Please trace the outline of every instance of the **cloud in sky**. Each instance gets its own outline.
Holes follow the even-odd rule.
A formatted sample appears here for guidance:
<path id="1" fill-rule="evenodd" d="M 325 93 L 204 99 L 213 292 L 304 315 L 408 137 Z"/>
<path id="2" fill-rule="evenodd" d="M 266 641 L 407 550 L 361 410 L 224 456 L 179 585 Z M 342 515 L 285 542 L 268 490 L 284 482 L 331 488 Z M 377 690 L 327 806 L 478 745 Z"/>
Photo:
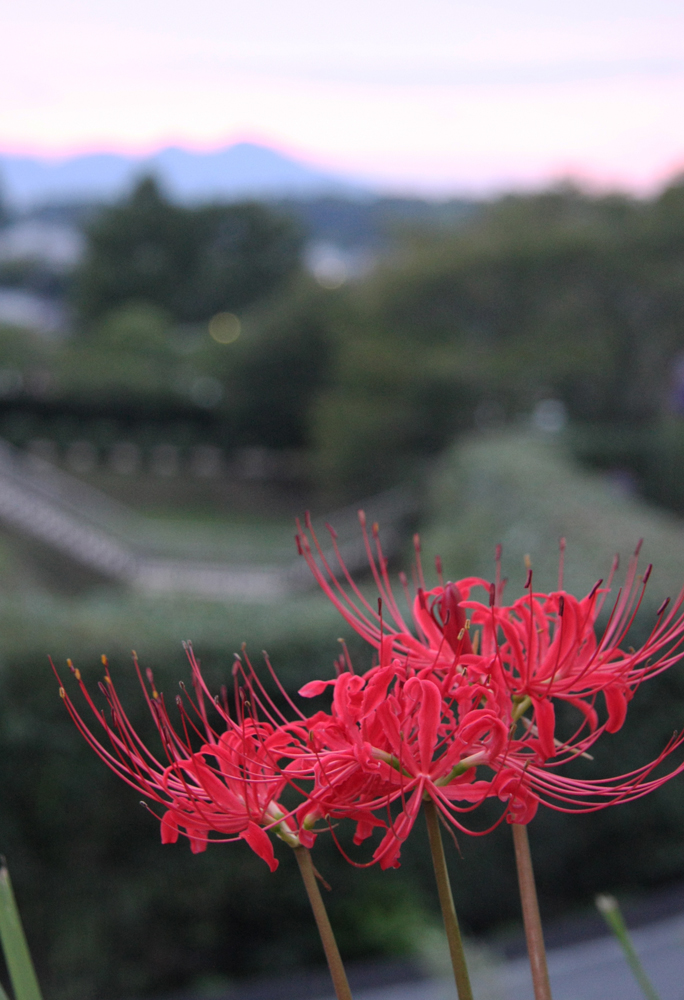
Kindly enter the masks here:
<path id="1" fill-rule="evenodd" d="M 346 170 L 401 190 L 483 190 L 515 184 L 534 184 L 569 174 L 597 183 L 648 188 L 684 166 L 684 9 L 668 0 L 593 0 L 561 5 L 542 0 L 420 0 L 354 0 L 332 5 L 313 0 L 253 0 L 249 7 L 233 0 L 117 0 L 116 5 L 80 0 L 25 0 L 2 16 L 0 149 L 57 155 L 97 149 L 147 151 L 172 143 L 207 149 L 244 137 L 270 142 L 324 166 Z"/>

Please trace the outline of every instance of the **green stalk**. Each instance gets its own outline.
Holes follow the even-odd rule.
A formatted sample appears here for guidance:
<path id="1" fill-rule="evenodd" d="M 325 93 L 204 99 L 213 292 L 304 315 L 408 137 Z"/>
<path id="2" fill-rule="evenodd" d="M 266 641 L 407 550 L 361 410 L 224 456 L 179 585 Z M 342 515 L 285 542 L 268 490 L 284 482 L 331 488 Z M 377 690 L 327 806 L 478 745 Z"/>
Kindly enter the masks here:
<path id="1" fill-rule="evenodd" d="M 300 845 L 293 849 L 314 915 L 328 964 L 336 995 L 337 1000 L 352 1000 L 350 989 L 340 954 L 318 885 L 310 853 L 308 849 Z"/>
<path id="2" fill-rule="evenodd" d="M 457 917 L 448 873 L 441 834 L 437 807 L 431 798 L 426 798 L 423 803 L 426 819 L 433 864 L 443 918 L 459 1000 L 473 1000 L 473 996 Z"/>
<path id="3" fill-rule="evenodd" d="M 533 982 L 535 1000 L 552 1000 L 544 941 L 528 838 L 526 825 L 511 824 L 512 830 L 526 938 Z"/>
<path id="4" fill-rule="evenodd" d="M 0 938 L 16 1000 L 42 1000 L 41 994 L 16 903 L 8 870 L 4 862 L 0 866 Z"/>
<path id="5" fill-rule="evenodd" d="M 598 909 L 623 950 L 626 959 L 642 991 L 647 1000 L 659 1000 L 659 996 L 648 978 L 634 947 L 623 918 L 618 902 L 612 895 L 598 895 L 595 901 Z"/>

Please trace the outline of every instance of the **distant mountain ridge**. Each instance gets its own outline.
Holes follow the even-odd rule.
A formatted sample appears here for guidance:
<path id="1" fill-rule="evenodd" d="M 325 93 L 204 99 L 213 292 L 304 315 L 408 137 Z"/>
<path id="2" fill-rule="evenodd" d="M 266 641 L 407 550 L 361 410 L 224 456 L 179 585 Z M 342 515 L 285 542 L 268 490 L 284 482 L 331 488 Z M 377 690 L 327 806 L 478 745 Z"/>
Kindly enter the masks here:
<path id="1" fill-rule="evenodd" d="M 353 180 L 317 169 L 266 146 L 247 142 L 241 142 L 219 150 L 202 153 L 176 147 L 163 149 L 148 157 L 108 153 L 84 154 L 59 160 L 0 154 L 0 194 L 10 208 L 23 210 L 50 202 L 111 200 L 122 195 L 144 174 L 154 174 L 171 197 L 182 201 L 233 200 L 252 197 L 262 198 L 309 197 L 328 194 L 333 195 L 364 196 L 372 193 Z"/>

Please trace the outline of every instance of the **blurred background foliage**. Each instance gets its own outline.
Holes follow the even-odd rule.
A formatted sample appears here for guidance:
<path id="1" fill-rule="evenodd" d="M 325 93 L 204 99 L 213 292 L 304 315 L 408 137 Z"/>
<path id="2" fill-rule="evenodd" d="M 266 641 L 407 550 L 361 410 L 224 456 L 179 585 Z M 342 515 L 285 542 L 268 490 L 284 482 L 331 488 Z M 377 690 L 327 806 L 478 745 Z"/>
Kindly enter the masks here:
<path id="1" fill-rule="evenodd" d="M 680 417 L 684 402 L 682 311 L 684 307 L 684 184 L 676 183 L 649 202 L 614 195 L 592 198 L 569 186 L 535 196 L 511 196 L 459 213 L 423 213 L 384 209 L 380 240 L 365 245 L 365 265 L 322 276 L 306 264 L 313 207 L 246 204 L 190 208 L 174 205 L 149 177 L 122 203 L 90 215 L 85 254 L 68 278 L 72 335 L 58 342 L 6 329 L 2 333 L 6 391 L 0 391 L 0 433 L 19 445 L 44 434 L 46 421 L 77 418 L 80 433 L 99 447 L 107 446 L 106 419 L 139 431 L 143 410 L 177 444 L 207 439 L 227 449 L 251 446 L 303 449 L 312 461 L 314 485 L 336 499 L 349 499 L 395 482 L 445 447 L 458 432 L 520 418 L 545 398 L 562 401 L 570 418 L 577 452 L 587 463 L 628 468 L 649 497 L 682 509 Z M 207 330 L 212 315 L 234 313 L 239 325 L 234 339 L 216 341 Z M 337 213 L 322 205 L 320 232 L 350 239 Z"/>
<path id="2" fill-rule="evenodd" d="M 395 485 L 413 488 L 426 562 L 439 551 L 449 578 L 491 573 L 493 545 L 501 541 L 512 594 L 523 584 L 523 556 L 530 553 L 539 586 L 555 586 L 558 536 L 568 538 L 568 587 L 589 588 L 606 573 L 615 549 L 625 557 L 640 536 L 655 568 L 633 644 L 646 636 L 656 605 L 684 579 L 684 185 L 678 181 L 652 200 L 590 196 L 572 187 L 478 204 L 316 201 L 182 207 L 171 202 L 150 178 L 120 204 L 80 212 L 86 248 L 76 268 L 46 284 L 37 264 L 3 265 L 2 282 L 18 288 L 48 287 L 60 296 L 67 320 L 60 334 L 8 325 L 0 328 L 0 436 L 31 454 L 40 452 L 139 512 L 136 530 L 149 544 L 199 558 L 209 551 L 243 564 L 285 565 L 290 558 L 293 519 L 307 506 L 319 514 Z M 184 844 L 161 848 L 157 824 L 89 750 L 64 712 L 46 657 L 75 659 L 94 690 L 106 651 L 133 719 L 155 741 L 129 666 L 133 647 L 170 698 L 186 673 L 181 642 L 191 638 L 214 686 L 220 686 L 244 640 L 256 662 L 266 647 L 289 692 L 314 676 L 330 676 L 340 634 L 347 637 L 361 669 L 371 661 L 321 595 L 296 592 L 274 603 L 141 595 L 72 578 L 72 569 L 15 531 L 0 538 L 0 835 L 48 998 L 113 998 L 225 985 L 237 977 L 322 961 L 309 914 L 286 848 L 275 876 L 243 845 L 218 846 L 195 858 Z M 640 891 L 684 878 L 682 785 L 675 784 L 633 806 L 573 819 L 542 811 L 531 829 L 544 912 L 550 917 L 587 904 L 596 890 Z M 420 830 L 398 872 L 356 871 L 321 837 L 315 862 L 333 888 L 328 903 L 346 955 L 357 959 L 415 951 L 433 926 L 435 899 Z M 480 838 L 459 837 L 460 853 L 450 848 L 457 904 L 469 932 L 493 931 L 519 918 L 508 830 Z M 596 774 L 621 773 L 655 755 L 684 714 L 684 679 L 680 668 L 640 690 L 623 731 L 607 739 L 597 755 Z M 188 463 L 198 447 L 216 449 L 228 465 L 213 478 L 192 478 Z M 139 449 L 143 459 L 123 474 L 107 458 L 122 441 Z M 170 445 L 181 463 L 175 473 L 155 474 L 150 453 Z M 394 550 L 392 571 L 409 565 L 409 554 Z M 69 464 L 75 442 L 90 461 Z"/>
<path id="3" fill-rule="evenodd" d="M 208 205 L 192 209 L 173 204 L 163 195 L 153 177 L 142 179 L 127 201 L 102 211 L 88 229 L 88 249 L 74 280 L 73 299 L 79 316 L 86 325 L 129 301 L 143 300 L 168 311 L 179 322 L 202 320 L 222 310 L 240 310 L 280 286 L 296 269 L 303 240 L 294 222 L 256 203 L 229 205 Z"/>

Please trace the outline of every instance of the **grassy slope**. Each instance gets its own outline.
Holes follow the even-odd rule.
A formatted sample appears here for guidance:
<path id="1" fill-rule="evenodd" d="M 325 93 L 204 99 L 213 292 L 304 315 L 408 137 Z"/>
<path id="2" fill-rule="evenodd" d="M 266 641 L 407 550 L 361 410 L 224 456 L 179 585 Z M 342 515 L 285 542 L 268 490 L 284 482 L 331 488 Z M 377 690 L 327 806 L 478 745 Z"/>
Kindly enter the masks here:
<path id="1" fill-rule="evenodd" d="M 588 591 L 598 579 L 607 577 L 614 553 L 621 553 L 623 569 L 639 538 L 644 538 L 641 566 L 653 561 L 654 569 L 648 589 L 649 604 L 660 603 L 664 596 L 677 593 L 684 582 L 684 523 L 678 518 L 621 491 L 611 477 L 583 471 L 567 457 L 561 442 L 519 431 L 475 436 L 447 454 L 433 476 L 429 497 L 429 513 L 422 535 L 426 564 L 435 552 L 442 556 L 445 574 L 453 579 L 472 574 L 492 578 L 494 546 L 503 543 L 503 571 L 511 581 L 510 597 L 518 595 L 525 579 L 524 555 L 531 555 L 536 587 L 546 590 L 557 585 L 559 537 L 567 537 L 565 585 L 570 592 Z"/>
<path id="2" fill-rule="evenodd" d="M 338 651 L 337 637 L 342 634 L 340 618 L 324 596 L 316 590 L 291 596 L 272 604 L 206 600 L 180 595 L 147 595 L 101 585 L 75 593 L 67 586 L 60 590 L 59 572 L 53 578 L 53 587 L 25 558 L 13 542 L 0 538 L 0 667 L 12 667 L 30 663 L 47 665 L 48 654 L 61 663 L 68 655 L 83 665 L 90 661 L 96 666 L 102 653 L 124 664 L 128 662 L 131 649 L 136 649 L 143 661 L 158 670 L 166 666 L 173 678 L 185 675 L 182 641 L 191 639 L 200 658 L 225 672 L 232 661 L 232 654 L 246 642 L 249 655 L 259 662 L 263 648 L 268 650 L 285 679 L 296 686 L 318 667 L 328 675 Z M 271 530 L 281 551 L 285 546 L 286 538 Z M 266 541 L 262 537 L 262 551 L 268 556 Z"/>

